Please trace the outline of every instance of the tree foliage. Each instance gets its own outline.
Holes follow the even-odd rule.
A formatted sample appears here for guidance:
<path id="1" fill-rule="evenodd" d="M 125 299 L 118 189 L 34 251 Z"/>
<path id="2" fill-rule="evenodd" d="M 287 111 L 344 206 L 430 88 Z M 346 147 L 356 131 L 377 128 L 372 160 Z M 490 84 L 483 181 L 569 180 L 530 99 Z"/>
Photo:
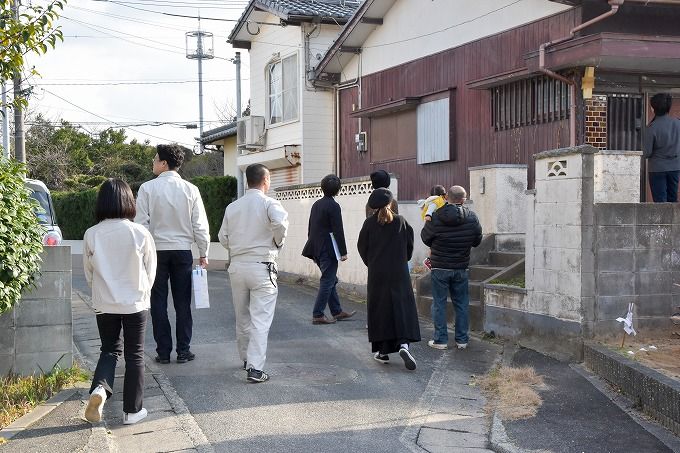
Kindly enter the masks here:
<path id="1" fill-rule="evenodd" d="M 33 121 L 26 135 L 26 145 L 29 174 L 33 178 L 42 180 L 52 190 L 82 190 L 99 185 L 104 178 L 115 177 L 121 178 L 132 184 L 138 184 L 152 178 L 152 160 L 156 150 L 146 142 L 140 143 L 134 139 L 127 142 L 127 137 L 124 129 L 107 129 L 96 134 L 90 134 L 63 120 L 56 125 L 39 115 Z"/>
<path id="2" fill-rule="evenodd" d="M 66 0 L 54 0 L 43 6 L 32 4 L 26 6 L 22 5 L 18 18 L 12 10 L 12 5 L 15 0 L 0 0 L 0 77 L 4 80 L 8 80 L 25 69 L 25 56 L 30 53 L 41 55 L 46 53 L 50 47 L 54 48 L 58 40 L 63 41 L 62 31 L 54 24 L 63 8 Z M 36 69 L 31 69 L 31 74 L 37 74 Z M 22 99 L 15 99 L 15 102 L 26 102 Z"/>
<path id="3" fill-rule="evenodd" d="M 30 177 L 42 180 L 51 189 L 61 191 L 78 191 L 99 186 L 104 178 L 117 177 L 125 180 L 134 188 L 154 177 L 152 170 L 152 160 L 157 150 L 147 142 L 141 143 L 135 139 L 129 140 L 124 129 L 107 129 L 101 132 L 91 134 L 64 120 L 54 123 L 37 114 L 26 134 L 26 151 Z M 214 152 L 206 152 L 201 155 L 194 155 L 187 147 L 184 165 L 180 170 L 180 174 L 187 179 L 197 176 L 221 176 L 223 172 L 223 154 Z"/>
<path id="4" fill-rule="evenodd" d="M 35 203 L 30 196 L 29 190 L 25 187 L 23 177 L 25 170 L 24 165 L 12 160 L 0 159 L 0 255 L 2 259 L 0 263 L 0 313 L 7 311 L 20 299 L 22 290 L 32 283 L 34 277 L 40 268 L 42 245 L 43 228 L 39 225 L 37 217 L 34 213 Z"/>

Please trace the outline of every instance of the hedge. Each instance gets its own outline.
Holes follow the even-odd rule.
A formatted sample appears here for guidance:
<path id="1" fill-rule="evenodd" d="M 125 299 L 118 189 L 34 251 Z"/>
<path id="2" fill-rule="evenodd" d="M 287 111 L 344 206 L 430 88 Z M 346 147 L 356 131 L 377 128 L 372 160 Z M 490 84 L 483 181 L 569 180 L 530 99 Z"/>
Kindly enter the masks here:
<path id="1" fill-rule="evenodd" d="M 190 182 L 196 185 L 200 191 L 208 219 L 211 237 L 211 241 L 218 242 L 217 235 L 223 219 L 226 206 L 236 198 L 237 184 L 236 178 L 231 176 L 216 177 L 204 176 L 200 176 L 190 179 Z"/>
<path id="2" fill-rule="evenodd" d="M 30 195 L 30 190 L 25 187 L 24 177 L 26 170 L 24 165 L 13 160 L 0 158 L 0 257 L 0 314 L 10 310 L 21 297 L 22 290 L 32 284 L 36 274 L 40 271 L 41 255 L 43 248 L 42 240 L 45 230 L 40 225 L 34 211 L 36 204 Z"/>
<path id="3" fill-rule="evenodd" d="M 77 192 L 53 192 L 53 199 L 57 217 L 64 239 L 71 240 L 81 240 L 87 228 L 95 224 L 94 213 L 98 188 Z M 190 179 L 190 182 L 197 186 L 202 197 L 208 218 L 212 241 L 217 241 L 217 234 L 221 225 L 225 208 L 236 196 L 236 179 L 230 176 L 216 177 L 203 176 Z"/>
<path id="4" fill-rule="evenodd" d="M 56 218 L 64 239 L 71 240 L 82 240 L 85 232 L 89 227 L 95 224 L 95 207 L 98 188 L 94 188 L 76 192 L 54 192 L 52 196 L 56 213 Z"/>

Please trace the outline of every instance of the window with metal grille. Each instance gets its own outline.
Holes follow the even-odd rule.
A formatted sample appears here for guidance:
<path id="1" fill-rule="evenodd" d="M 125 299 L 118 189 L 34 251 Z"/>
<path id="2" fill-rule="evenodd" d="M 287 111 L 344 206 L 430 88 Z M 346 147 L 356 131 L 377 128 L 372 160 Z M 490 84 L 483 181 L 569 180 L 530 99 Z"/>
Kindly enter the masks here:
<path id="1" fill-rule="evenodd" d="M 540 76 L 518 81 L 492 88 L 491 104 L 492 116 L 492 125 L 496 131 L 506 130 L 515 128 L 561 120 L 569 117 L 569 88 L 566 83 L 546 76 Z"/>
<path id="2" fill-rule="evenodd" d="M 643 99 L 638 95 L 613 94 L 607 96 L 607 148 L 610 150 L 627 150 L 638 151 L 642 149 L 642 133 Z"/>

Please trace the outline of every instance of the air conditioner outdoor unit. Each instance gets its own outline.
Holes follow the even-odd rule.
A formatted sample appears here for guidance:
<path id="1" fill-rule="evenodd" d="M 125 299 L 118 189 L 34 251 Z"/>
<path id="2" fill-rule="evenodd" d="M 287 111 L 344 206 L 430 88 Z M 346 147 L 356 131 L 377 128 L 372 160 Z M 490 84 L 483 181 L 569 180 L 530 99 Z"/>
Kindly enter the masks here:
<path id="1" fill-rule="evenodd" d="M 259 149 L 263 147 L 264 143 L 264 117 L 260 116 L 247 116 L 239 119 L 237 123 L 237 147 L 243 149 Z"/>

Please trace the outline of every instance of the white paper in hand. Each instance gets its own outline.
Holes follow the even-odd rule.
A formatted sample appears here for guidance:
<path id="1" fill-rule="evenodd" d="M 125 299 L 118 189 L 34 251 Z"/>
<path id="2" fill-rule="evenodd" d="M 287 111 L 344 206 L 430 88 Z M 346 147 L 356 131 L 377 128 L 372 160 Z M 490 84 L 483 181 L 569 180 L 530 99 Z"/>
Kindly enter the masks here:
<path id="1" fill-rule="evenodd" d="M 210 308 L 209 299 L 207 275 L 207 271 L 200 266 L 196 266 L 192 271 L 192 283 L 195 305 L 195 309 Z"/>
<path id="2" fill-rule="evenodd" d="M 338 245 L 334 235 L 333 232 L 328 233 L 330 234 L 331 239 L 335 255 L 337 260 L 340 261 L 341 259 L 341 254 L 340 254 Z"/>

